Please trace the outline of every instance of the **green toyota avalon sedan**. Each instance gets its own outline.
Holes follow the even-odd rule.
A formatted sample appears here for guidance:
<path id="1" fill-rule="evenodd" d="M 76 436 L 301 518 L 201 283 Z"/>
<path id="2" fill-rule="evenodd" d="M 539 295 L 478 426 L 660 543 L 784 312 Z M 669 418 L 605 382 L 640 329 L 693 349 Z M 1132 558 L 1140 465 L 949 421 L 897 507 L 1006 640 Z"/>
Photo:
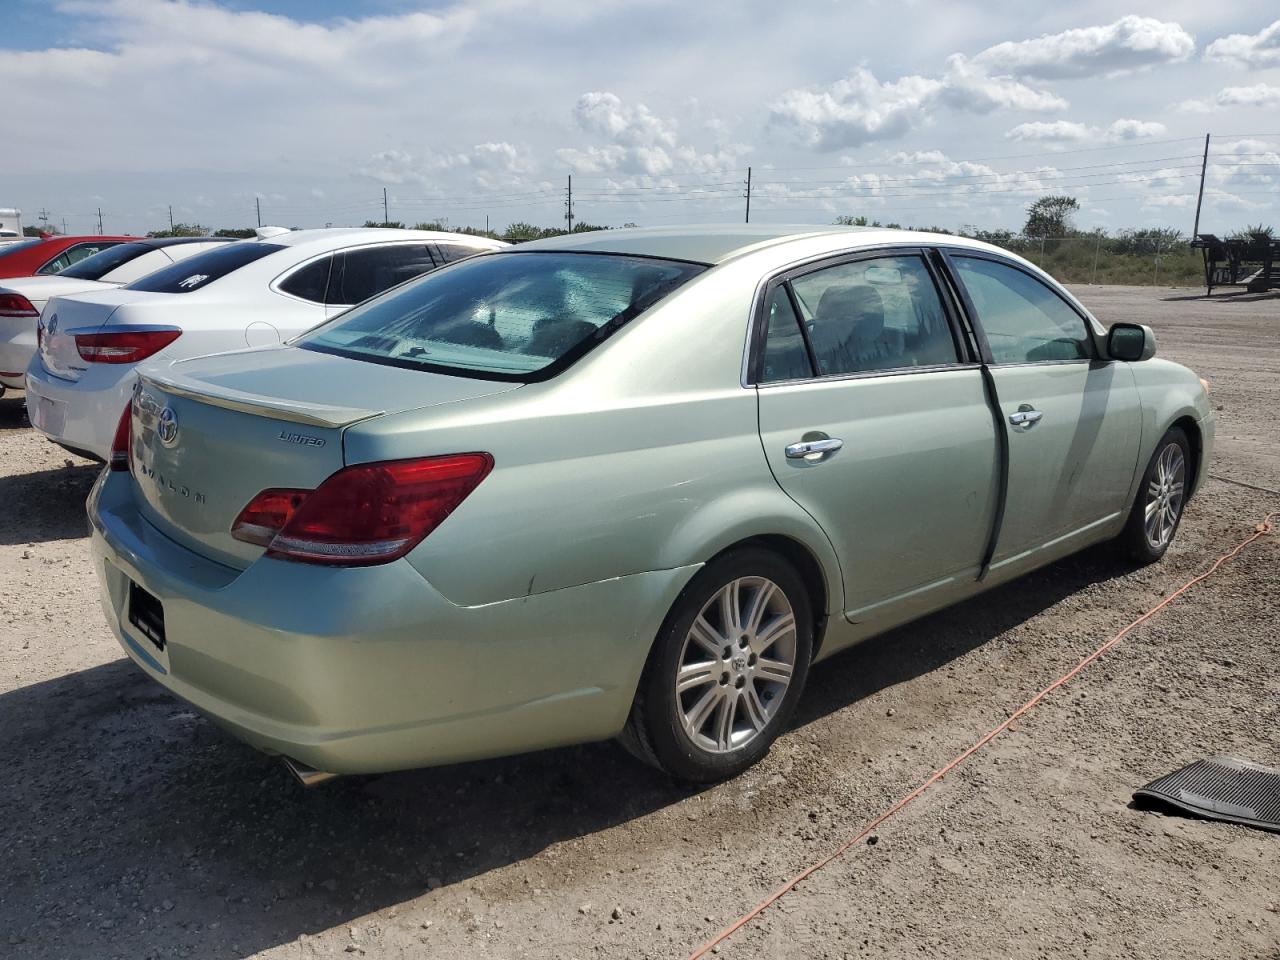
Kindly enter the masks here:
<path id="1" fill-rule="evenodd" d="M 760 758 L 788 724 L 812 664 L 860 641 L 1104 540 L 1144 563 L 1158 560 L 1170 546 L 1186 503 L 1204 478 L 1215 431 L 1204 382 L 1186 368 L 1157 358 L 1151 329 L 1121 322 L 1106 330 L 1070 294 L 1034 266 L 995 247 L 956 237 L 890 230 L 756 225 L 603 231 L 540 241 L 458 262 L 359 305 L 288 343 L 144 369 L 88 508 L 106 613 L 127 654 L 151 677 L 249 743 L 285 758 L 304 781 L 451 762 L 613 737 L 675 777 L 702 782 L 734 775 Z"/>

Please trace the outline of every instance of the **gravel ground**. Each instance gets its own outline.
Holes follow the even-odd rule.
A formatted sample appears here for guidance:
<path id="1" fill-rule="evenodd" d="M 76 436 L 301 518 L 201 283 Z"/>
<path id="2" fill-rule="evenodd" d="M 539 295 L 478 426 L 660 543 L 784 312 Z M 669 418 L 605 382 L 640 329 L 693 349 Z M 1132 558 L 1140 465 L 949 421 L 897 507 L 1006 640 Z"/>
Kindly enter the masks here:
<path id="1" fill-rule="evenodd" d="M 304 793 L 275 762 L 230 739 L 146 679 L 123 658 L 99 612 L 81 505 L 96 470 L 36 437 L 12 393 L 0 405 L 0 957 L 36 958 L 261 957 L 681 957 L 802 867 L 817 860 L 1143 610 L 1244 537 L 1279 498 L 1213 480 L 1192 504 L 1165 563 L 1133 572 L 1098 548 L 850 651 L 816 668 L 797 723 L 760 766 L 732 782 L 701 791 L 675 786 L 607 743 L 437 770 L 344 780 Z M 1276 618 L 1278 537 L 1267 537 L 1128 639 L 958 771 L 719 948 L 720 957 L 1280 957 L 1280 835 L 1144 812 L 1129 806 L 1132 789 L 1187 762 L 1225 751 L 1280 766 L 1280 629 Z M 1105 320 L 1150 322 L 1164 354 L 1210 378 L 1220 423 L 1214 474 L 1280 490 L 1280 299 L 1239 295 L 1205 300 L 1186 290 L 1084 286 L 1076 292 Z"/>

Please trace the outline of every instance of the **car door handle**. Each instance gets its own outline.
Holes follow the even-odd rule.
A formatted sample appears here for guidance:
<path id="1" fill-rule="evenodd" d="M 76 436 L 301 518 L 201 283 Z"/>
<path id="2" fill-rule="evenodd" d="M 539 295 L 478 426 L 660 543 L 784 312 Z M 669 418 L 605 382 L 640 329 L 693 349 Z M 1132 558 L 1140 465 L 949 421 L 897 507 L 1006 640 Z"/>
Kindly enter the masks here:
<path id="1" fill-rule="evenodd" d="M 1025 408 L 1017 411 L 1009 416 L 1010 425 L 1030 427 L 1039 421 L 1043 416 L 1043 412 L 1030 408 Z"/>
<path id="2" fill-rule="evenodd" d="M 834 452 L 842 448 L 844 442 L 836 437 L 816 440 L 799 442 L 788 445 L 785 449 L 785 456 L 790 459 L 804 459 L 817 456 L 818 457 Z"/>

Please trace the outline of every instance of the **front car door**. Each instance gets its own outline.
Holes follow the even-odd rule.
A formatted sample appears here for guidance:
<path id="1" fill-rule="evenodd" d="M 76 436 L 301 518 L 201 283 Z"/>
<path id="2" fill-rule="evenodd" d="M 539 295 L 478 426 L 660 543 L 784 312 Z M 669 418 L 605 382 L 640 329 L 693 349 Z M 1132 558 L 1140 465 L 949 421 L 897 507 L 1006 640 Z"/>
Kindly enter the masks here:
<path id="1" fill-rule="evenodd" d="M 987 357 L 1008 442 L 1007 495 L 991 569 L 1001 579 L 1064 555 L 1117 531 L 1123 523 L 1138 453 L 1141 424 L 1140 405 L 1132 373 L 1126 365 L 1102 359 L 1088 319 L 1049 285 L 1016 263 L 985 253 L 952 249 L 947 256 Z"/>
<path id="2" fill-rule="evenodd" d="M 751 376 L 758 392 L 760 429 L 765 455 L 780 486 L 817 521 L 831 541 L 842 567 L 847 619 L 879 629 L 937 607 L 970 590 L 986 553 L 999 497 L 1000 447 L 980 368 L 960 332 L 953 306 L 938 284 L 936 270 L 923 250 L 897 250 L 864 254 L 801 268 L 774 279 L 765 290 L 756 329 Z"/>

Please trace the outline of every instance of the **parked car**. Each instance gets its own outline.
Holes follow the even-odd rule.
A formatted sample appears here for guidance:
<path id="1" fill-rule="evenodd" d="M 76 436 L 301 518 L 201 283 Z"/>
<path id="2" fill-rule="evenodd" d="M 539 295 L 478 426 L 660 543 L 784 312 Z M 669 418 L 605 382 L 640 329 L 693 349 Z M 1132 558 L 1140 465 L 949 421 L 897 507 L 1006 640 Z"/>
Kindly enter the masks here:
<path id="1" fill-rule="evenodd" d="M 1145 562 L 1167 551 L 1187 500 L 1204 479 L 1215 430 L 1204 383 L 1182 366 L 1156 358 L 1150 329 L 1121 322 L 1107 331 L 1066 291 L 1032 264 L 989 245 L 952 236 L 889 230 L 744 226 L 601 231 L 535 242 L 447 267 L 359 306 L 287 344 L 147 368 L 89 501 L 96 564 L 112 629 L 141 670 L 248 742 L 286 757 L 304 779 L 445 763 L 619 736 L 635 753 L 677 777 L 702 782 L 735 774 L 760 758 L 791 717 L 812 661 L 1109 538 Z"/>
<path id="2" fill-rule="evenodd" d="M 0 279 L 19 277 L 56 274 L 70 266 L 113 245 L 139 239 L 135 237 L 121 236 L 53 236 L 46 238 L 34 239 L 30 242 L 20 241 L 0 247 Z"/>
<path id="3" fill-rule="evenodd" d="M 40 346 L 26 373 L 27 409 L 33 426 L 74 453 L 102 460 L 108 455 L 120 414 L 129 401 L 137 363 L 152 356 L 174 359 L 281 342 L 380 292 L 448 262 L 505 246 L 501 242 L 459 234 L 374 228 L 285 231 L 204 252 L 115 290 L 50 299 L 39 320 Z"/>
<path id="4" fill-rule="evenodd" d="M 22 388 L 26 370 L 37 348 L 37 328 L 39 315 L 50 297 L 111 289 L 136 280 L 160 268 L 232 241 L 224 238 L 153 238 L 113 245 L 53 275 L 40 275 L 0 281 L 0 394 L 4 388 Z"/>

